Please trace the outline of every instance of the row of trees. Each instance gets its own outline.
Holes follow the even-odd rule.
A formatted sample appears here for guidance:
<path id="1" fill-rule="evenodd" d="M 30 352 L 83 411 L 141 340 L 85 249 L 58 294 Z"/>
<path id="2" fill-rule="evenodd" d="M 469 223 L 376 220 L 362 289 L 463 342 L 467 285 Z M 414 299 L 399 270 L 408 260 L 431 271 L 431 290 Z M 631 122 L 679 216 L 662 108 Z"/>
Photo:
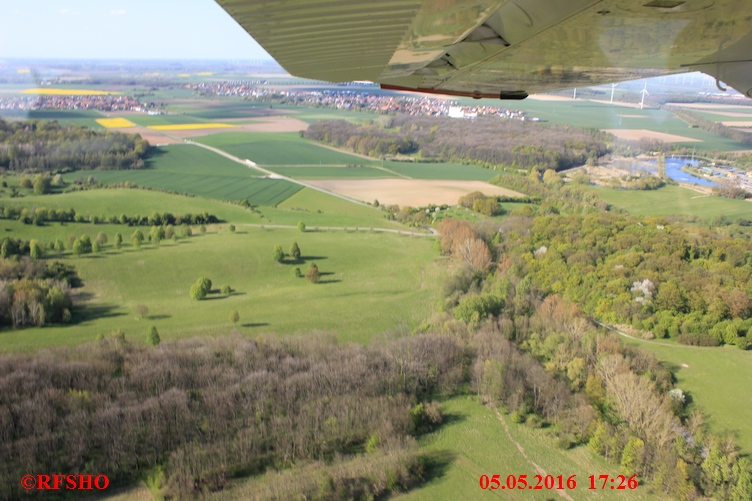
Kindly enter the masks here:
<path id="1" fill-rule="evenodd" d="M 14 171 L 51 172 L 102 169 L 144 169 L 144 158 L 150 145 L 137 134 L 125 134 L 113 131 L 95 131 L 83 126 L 61 126 L 55 121 L 28 122 L 22 121 L 6 122 L 0 118 L 0 169 Z"/>
<path id="2" fill-rule="evenodd" d="M 700 114 L 681 107 L 664 105 L 662 108 L 674 114 L 689 124 L 710 132 L 730 139 L 737 142 L 748 145 L 752 145 L 752 134 L 726 126 L 721 123 L 704 117 Z"/>
<path id="3" fill-rule="evenodd" d="M 343 120 L 315 122 L 306 130 L 305 137 L 375 157 L 387 155 L 416 153 L 422 159 L 468 163 L 496 169 L 504 167 L 560 170 L 585 163 L 588 158 L 596 158 L 608 152 L 606 140 L 610 137 L 604 133 L 570 126 L 542 124 L 501 119 L 496 117 L 479 117 L 473 120 L 462 121 L 445 117 L 422 117 L 406 115 L 398 115 L 392 118 L 391 128 L 386 129 L 376 125 L 357 125 Z"/>
<path id="4" fill-rule="evenodd" d="M 19 205 L 0 205 L 0 217 L 7 219 L 20 221 L 26 224 L 42 225 L 47 222 L 69 222 L 103 224 L 119 224 L 133 226 L 191 225 L 212 224 L 221 222 L 216 216 L 207 212 L 196 214 L 173 214 L 168 212 L 160 213 L 155 211 L 149 216 L 134 215 L 128 216 L 124 214 L 108 216 L 77 213 L 74 208 L 66 209 L 56 209 L 41 207 L 26 207 Z"/>

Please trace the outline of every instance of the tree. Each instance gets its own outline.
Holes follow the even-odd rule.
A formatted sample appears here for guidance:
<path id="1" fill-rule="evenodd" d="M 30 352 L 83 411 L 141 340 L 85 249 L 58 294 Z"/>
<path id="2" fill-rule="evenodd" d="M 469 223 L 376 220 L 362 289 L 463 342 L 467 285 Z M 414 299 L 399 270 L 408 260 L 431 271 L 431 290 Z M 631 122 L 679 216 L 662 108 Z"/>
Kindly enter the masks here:
<path id="1" fill-rule="evenodd" d="M 300 221 L 297 225 L 297 229 L 301 232 L 305 232 L 306 230 L 306 226 L 304 222 Z"/>
<path id="2" fill-rule="evenodd" d="M 57 253 L 59 257 L 65 249 L 65 246 L 62 240 L 58 239 L 55 242 L 54 249 Z"/>
<path id="3" fill-rule="evenodd" d="M 83 247 L 84 251 L 84 253 L 90 253 L 92 250 L 92 242 L 89 236 L 87 235 L 82 235 L 79 239 Z"/>
<path id="4" fill-rule="evenodd" d="M 235 226 L 231 224 L 228 228 L 231 233 L 234 233 L 236 229 L 236 227 Z"/>
<path id="5" fill-rule="evenodd" d="M 240 318 L 239 313 L 237 310 L 235 310 L 231 312 L 230 317 L 231 322 L 236 325 L 238 322 Z"/>
<path id="6" fill-rule="evenodd" d="M 42 248 L 37 240 L 31 240 L 30 245 L 30 255 L 31 259 L 36 260 L 43 258 L 43 252 Z"/>
<path id="7" fill-rule="evenodd" d="M 281 263 L 284 261 L 285 255 L 281 245 L 277 244 L 274 249 L 273 254 L 273 259 L 278 262 Z"/>
<path id="8" fill-rule="evenodd" d="M 33 185 L 33 189 L 35 194 L 48 194 L 51 189 L 51 180 L 49 176 L 40 174 L 36 178 Z"/>
<path id="9" fill-rule="evenodd" d="M 122 244 L 122 236 L 120 233 L 116 233 L 114 238 L 114 242 L 115 248 L 119 250 L 121 248 Z"/>
<path id="10" fill-rule="evenodd" d="M 212 288 L 212 281 L 209 279 L 204 277 L 200 277 L 196 282 L 199 287 L 204 291 L 205 295 L 210 293 Z"/>
<path id="11" fill-rule="evenodd" d="M 30 188 L 34 187 L 32 182 L 29 178 L 25 177 L 20 180 L 19 185 L 20 187 L 25 188 Z"/>
<path id="12" fill-rule="evenodd" d="M 139 228 L 138 230 L 135 230 L 131 237 L 131 239 L 132 243 L 135 248 L 139 248 L 144 239 L 144 235 Z"/>
<path id="13" fill-rule="evenodd" d="M 223 285 L 221 289 L 221 293 L 224 295 L 230 295 L 232 292 L 232 288 L 228 285 Z"/>
<path id="14" fill-rule="evenodd" d="M 165 229 L 161 226 L 152 226 L 150 232 L 151 242 L 158 246 L 161 240 L 165 238 Z"/>
<path id="15" fill-rule="evenodd" d="M 92 252 L 94 253 L 98 253 L 101 251 L 101 247 L 98 241 L 94 241 L 92 244 Z"/>
<path id="16" fill-rule="evenodd" d="M 2 245 L 0 248 L 0 254 L 4 259 L 8 259 L 12 256 L 14 252 L 13 245 L 9 238 L 5 238 Z"/>
<path id="17" fill-rule="evenodd" d="M 160 344 L 161 340 L 157 330 L 155 326 L 152 326 L 148 335 L 146 339 L 147 343 L 151 346 L 156 346 Z"/>
<path id="18" fill-rule="evenodd" d="M 194 283 L 190 289 L 190 297 L 195 300 L 202 300 L 206 297 L 207 293 L 206 292 L 199 283 Z"/>
<path id="19" fill-rule="evenodd" d="M 76 239 L 73 245 L 72 251 L 76 256 L 80 256 L 85 253 L 85 249 L 80 239 Z"/>
<path id="20" fill-rule="evenodd" d="M 149 310 L 147 306 L 142 304 L 139 304 L 134 307 L 135 311 L 141 318 L 145 318 L 149 314 Z"/>
<path id="21" fill-rule="evenodd" d="M 303 276 L 301 271 L 299 267 L 296 267 L 291 270 L 291 275 L 297 278 L 301 278 Z"/>
<path id="22" fill-rule="evenodd" d="M 301 252 L 296 242 L 293 242 L 290 248 L 290 250 L 289 255 L 296 261 L 300 260 L 301 256 Z"/>
<path id="23" fill-rule="evenodd" d="M 320 273 L 318 268 L 315 263 L 311 263 L 311 264 L 306 273 L 306 278 L 312 283 L 318 283 L 320 277 Z"/>

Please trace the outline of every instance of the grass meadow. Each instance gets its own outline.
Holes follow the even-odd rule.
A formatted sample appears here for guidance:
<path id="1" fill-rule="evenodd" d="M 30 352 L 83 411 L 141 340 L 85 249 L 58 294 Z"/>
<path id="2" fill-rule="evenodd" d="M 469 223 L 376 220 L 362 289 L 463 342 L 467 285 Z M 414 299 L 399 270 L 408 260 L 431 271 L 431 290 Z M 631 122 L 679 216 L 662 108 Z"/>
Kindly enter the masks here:
<path id="1" fill-rule="evenodd" d="M 3 220 L 0 225 L 4 234 L 47 241 L 86 233 L 94 238 L 99 231 L 104 231 L 112 243 L 115 232 L 121 232 L 128 243 L 119 251 L 108 244 L 103 253 L 77 258 L 66 253 L 61 260 L 76 267 L 85 284 L 77 293 L 85 306 L 76 313 L 77 324 L 0 331 L 0 349 L 9 351 L 75 344 L 93 340 L 99 335 L 122 329 L 130 340 L 142 343 L 151 325 L 156 326 L 163 340 L 200 335 L 226 334 L 235 328 L 247 335 L 266 333 L 287 334 L 319 329 L 335 332 L 342 341 L 367 342 L 373 335 L 403 324 L 413 328 L 430 315 L 436 303 L 440 268 L 434 262 L 435 252 L 432 239 L 381 233 L 325 231 L 301 233 L 295 229 L 264 229 L 239 226 L 234 234 L 224 225 L 210 225 L 208 231 L 176 242 L 164 241 L 158 246 L 146 243 L 139 249 L 131 248 L 129 237 L 134 228 L 117 225 L 56 224 L 38 228 Z M 227 283 L 236 291 L 230 297 L 212 293 L 206 301 L 195 301 L 189 298 L 189 287 L 200 277 L 210 278 L 216 291 Z M 272 259 L 272 250 L 278 242 L 287 251 L 294 240 L 302 250 L 302 262 L 279 264 Z M 297 266 L 304 272 L 313 261 L 322 273 L 321 282 L 315 285 L 292 275 L 292 269 Z M 149 307 L 149 318 L 140 319 L 133 311 L 137 303 Z M 228 318 L 233 309 L 240 313 L 240 322 L 235 327 Z"/>
<path id="2" fill-rule="evenodd" d="M 752 451 L 752 406 L 746 404 L 752 401 L 752 352 L 739 350 L 735 347 L 711 348 L 688 347 L 684 345 L 673 346 L 646 341 L 634 341 L 633 343 L 652 352 L 675 373 L 677 387 L 688 393 L 692 400 L 689 409 L 697 407 L 706 415 L 711 431 L 718 433 L 729 433 L 736 437 L 739 444 L 745 452 Z"/>
<path id="3" fill-rule="evenodd" d="M 715 216 L 724 215 L 732 221 L 740 217 L 750 218 L 752 214 L 752 203 L 746 201 L 727 199 L 703 194 L 690 189 L 677 186 L 666 186 L 656 190 L 617 190 L 605 187 L 592 187 L 598 196 L 611 205 L 627 210 L 631 214 L 649 216 L 664 216 L 685 214 L 699 217 L 707 220 Z"/>
<path id="4" fill-rule="evenodd" d="M 95 120 L 105 117 L 102 113 L 92 110 L 0 110 L 0 118 L 7 120 L 24 120 L 28 121 L 45 120 L 53 120 L 57 121 L 64 126 L 70 125 L 85 126 L 94 129 L 102 130 L 106 129 Z"/>
<path id="5" fill-rule="evenodd" d="M 461 396 L 442 401 L 446 421 L 438 430 L 422 437 L 419 442 L 424 453 L 430 460 L 429 480 L 422 487 L 402 495 L 397 499 L 415 501 L 432 500 L 485 499 L 531 500 L 542 501 L 557 498 L 555 491 L 539 490 L 492 491 L 479 489 L 480 475 L 501 475 L 503 485 L 507 476 L 525 474 L 535 483 L 534 476 L 537 472 L 509 437 L 493 409 L 481 405 L 474 396 Z M 507 414 L 503 416 L 514 441 L 520 444 L 528 458 L 553 476 L 563 475 L 565 479 L 576 474 L 577 488 L 565 492 L 574 499 L 631 500 L 658 499 L 642 488 L 632 491 L 590 491 L 588 475 L 618 474 L 618 465 L 609 464 L 603 459 L 594 455 L 585 447 L 564 451 L 553 447 L 553 438 L 543 429 L 532 429 L 525 425 L 512 423 Z"/>

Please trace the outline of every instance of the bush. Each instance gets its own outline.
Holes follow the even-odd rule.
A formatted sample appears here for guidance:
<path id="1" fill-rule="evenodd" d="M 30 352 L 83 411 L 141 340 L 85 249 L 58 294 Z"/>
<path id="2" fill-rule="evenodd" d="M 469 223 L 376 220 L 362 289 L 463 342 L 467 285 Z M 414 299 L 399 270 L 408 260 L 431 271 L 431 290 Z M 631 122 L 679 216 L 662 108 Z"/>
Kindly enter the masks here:
<path id="1" fill-rule="evenodd" d="M 236 227 L 235 226 L 231 224 L 228 228 L 231 233 L 234 233 L 236 231 Z"/>
<path id="2" fill-rule="evenodd" d="M 160 337 L 157 330 L 155 326 L 152 326 L 146 340 L 148 345 L 153 346 L 157 346 L 161 341 Z"/>
<path id="3" fill-rule="evenodd" d="M 281 263 L 284 261 L 285 255 L 281 245 L 277 244 L 274 249 L 272 258 L 279 263 Z"/>
<path id="4" fill-rule="evenodd" d="M 206 297 L 206 293 L 202 287 L 197 283 L 196 283 L 191 286 L 190 291 L 190 297 L 195 300 L 202 300 Z"/>
<path id="5" fill-rule="evenodd" d="M 312 263 L 305 275 L 309 282 L 314 283 L 314 284 L 319 282 L 320 278 L 320 273 L 317 266 L 313 263 Z"/>
<path id="6" fill-rule="evenodd" d="M 301 221 L 297 224 L 297 228 L 300 232 L 304 232 L 306 231 L 306 227 L 305 223 Z"/>
<path id="7" fill-rule="evenodd" d="M 291 275 L 292 275 L 297 278 L 299 278 L 303 277 L 303 275 L 299 267 L 295 267 L 295 268 L 291 270 Z"/>
<path id="8" fill-rule="evenodd" d="M 224 285 L 221 289 L 221 293 L 224 295 L 229 295 L 233 292 L 232 288 L 228 285 Z"/>
<path id="9" fill-rule="evenodd" d="M 299 247 L 297 243 L 293 242 L 290 248 L 290 250 L 289 254 L 293 259 L 297 261 L 300 260 L 301 256 L 301 252 Z"/>

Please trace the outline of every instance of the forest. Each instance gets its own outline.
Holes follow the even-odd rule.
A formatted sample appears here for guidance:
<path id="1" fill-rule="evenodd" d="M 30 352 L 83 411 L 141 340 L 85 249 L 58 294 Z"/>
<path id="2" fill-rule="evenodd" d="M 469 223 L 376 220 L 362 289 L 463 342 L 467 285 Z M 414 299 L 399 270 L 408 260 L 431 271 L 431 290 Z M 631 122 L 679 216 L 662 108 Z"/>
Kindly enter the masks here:
<path id="1" fill-rule="evenodd" d="M 382 116 L 378 122 L 359 125 L 342 120 L 320 121 L 311 125 L 305 133 L 305 137 L 331 145 L 374 157 L 389 155 L 414 155 L 419 161 L 450 161 L 477 165 L 491 169 L 518 168 L 544 170 L 548 169 L 559 170 L 583 164 L 590 158 L 596 158 L 606 154 L 609 135 L 598 131 L 569 126 L 506 120 L 495 117 L 481 117 L 471 120 L 463 120 L 444 117 L 422 117 L 406 115 Z"/>
<path id="2" fill-rule="evenodd" d="M 8 122 L 0 119 L 0 170 L 19 172 L 23 171 L 38 172 L 63 172 L 99 169 L 103 170 L 136 169 L 144 168 L 144 159 L 150 145 L 137 134 L 128 134 L 112 131 L 95 131 L 83 126 L 61 126 L 56 121 Z"/>

